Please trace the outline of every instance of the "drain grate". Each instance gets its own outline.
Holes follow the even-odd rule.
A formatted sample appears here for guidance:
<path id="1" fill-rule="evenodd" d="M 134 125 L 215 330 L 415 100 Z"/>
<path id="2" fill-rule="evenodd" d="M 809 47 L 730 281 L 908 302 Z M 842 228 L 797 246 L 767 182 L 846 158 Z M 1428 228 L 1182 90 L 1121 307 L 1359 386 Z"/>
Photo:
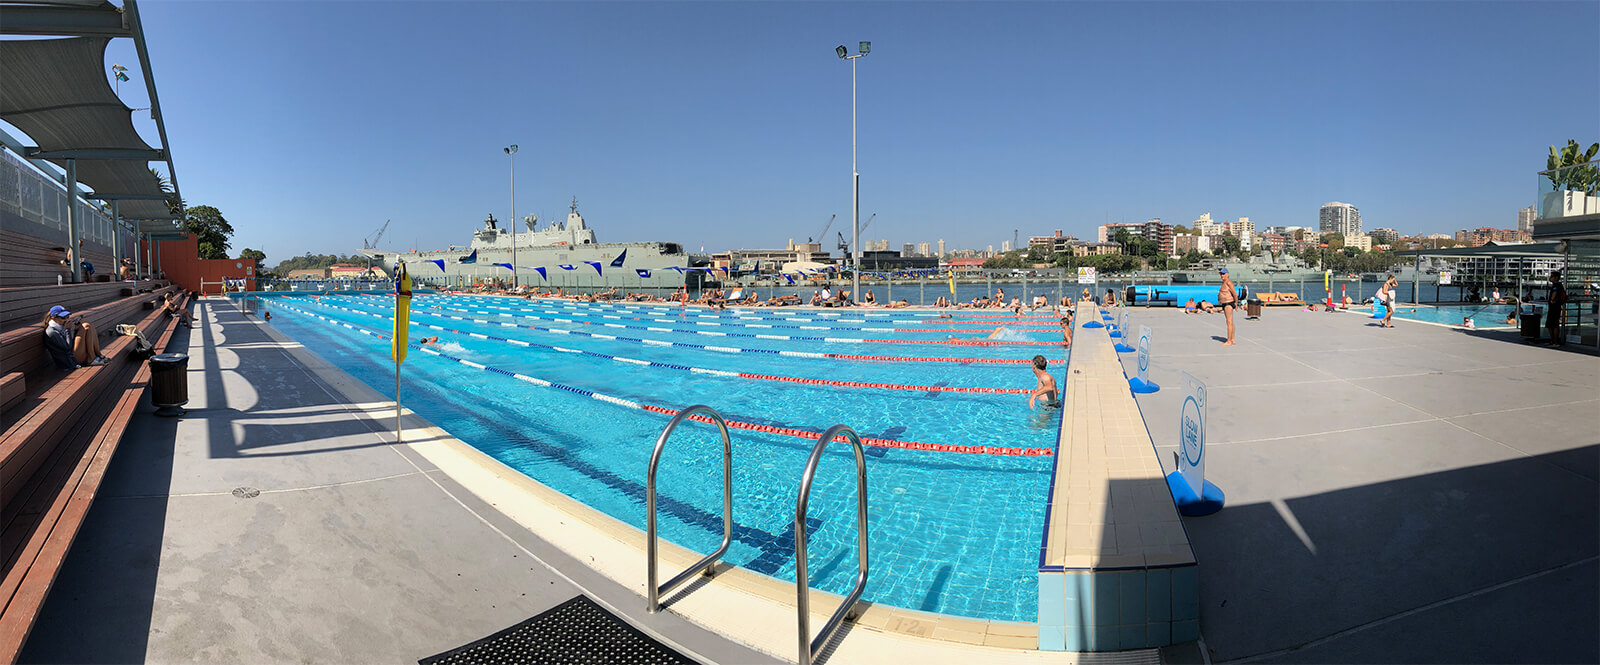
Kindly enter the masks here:
<path id="1" fill-rule="evenodd" d="M 250 487 L 239 487 L 232 490 L 232 495 L 237 498 L 246 499 L 250 499 L 258 497 L 260 493 L 260 490 Z"/>
<path id="2" fill-rule="evenodd" d="M 417 661 L 422 665 L 452 665 L 474 663 L 496 663 L 542 665 L 693 665 L 693 661 L 652 639 L 584 596 L 578 596 L 530 619 L 476 642 Z"/>

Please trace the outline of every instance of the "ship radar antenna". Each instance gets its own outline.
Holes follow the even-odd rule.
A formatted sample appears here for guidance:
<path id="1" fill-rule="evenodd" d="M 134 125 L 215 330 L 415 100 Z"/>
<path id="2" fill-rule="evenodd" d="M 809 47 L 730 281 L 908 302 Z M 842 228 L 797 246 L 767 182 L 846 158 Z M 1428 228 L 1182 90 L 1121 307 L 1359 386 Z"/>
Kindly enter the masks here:
<path id="1" fill-rule="evenodd" d="M 577 202 L 576 196 L 574 196 L 571 204 L 570 209 L 572 213 L 576 214 Z"/>

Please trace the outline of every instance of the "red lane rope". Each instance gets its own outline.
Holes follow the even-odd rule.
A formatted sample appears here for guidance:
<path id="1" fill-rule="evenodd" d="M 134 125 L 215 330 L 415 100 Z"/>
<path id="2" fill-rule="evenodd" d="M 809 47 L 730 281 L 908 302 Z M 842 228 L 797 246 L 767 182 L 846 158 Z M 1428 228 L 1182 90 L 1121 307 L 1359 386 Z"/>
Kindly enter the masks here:
<path id="1" fill-rule="evenodd" d="M 1048 448 L 1022 448 L 995 446 L 945 444 L 892 440 L 869 437 L 861 437 L 861 444 L 881 447 L 928 451 L 1006 456 L 1053 456 L 1053 450 Z M 729 428 L 777 434 L 816 441 L 820 437 L 820 433 L 790 428 L 762 425 L 731 420 L 725 420 Z M 640 404 L 643 409 L 665 415 L 677 415 L 677 411 L 652 405 Z M 706 424 L 715 424 L 710 418 L 696 414 L 688 417 L 692 420 Z"/>

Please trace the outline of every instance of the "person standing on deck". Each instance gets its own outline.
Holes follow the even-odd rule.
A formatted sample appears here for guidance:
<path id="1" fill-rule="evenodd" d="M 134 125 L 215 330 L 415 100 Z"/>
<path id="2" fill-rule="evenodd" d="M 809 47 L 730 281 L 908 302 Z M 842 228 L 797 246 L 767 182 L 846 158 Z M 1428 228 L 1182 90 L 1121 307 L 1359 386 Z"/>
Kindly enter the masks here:
<path id="1" fill-rule="evenodd" d="M 1237 301 L 1236 289 L 1226 268 L 1219 268 L 1222 283 L 1219 289 L 1218 300 L 1226 319 L 1227 338 L 1221 345 L 1226 346 L 1235 345 L 1235 336 L 1234 313 Z"/>
<path id="2" fill-rule="evenodd" d="M 1380 289 L 1375 299 L 1377 302 L 1381 302 L 1385 307 L 1385 315 L 1382 322 L 1383 327 L 1392 328 L 1392 318 L 1395 308 L 1395 290 L 1398 286 L 1397 279 L 1393 274 L 1390 274 Z"/>
<path id="3" fill-rule="evenodd" d="M 1563 346 L 1565 341 L 1561 333 L 1561 324 L 1564 317 L 1564 306 L 1567 301 L 1567 294 L 1564 286 L 1561 281 L 1561 270 L 1551 271 L 1549 279 L 1551 284 L 1548 302 L 1548 308 L 1546 326 L 1550 334 L 1552 343 L 1556 346 Z"/>

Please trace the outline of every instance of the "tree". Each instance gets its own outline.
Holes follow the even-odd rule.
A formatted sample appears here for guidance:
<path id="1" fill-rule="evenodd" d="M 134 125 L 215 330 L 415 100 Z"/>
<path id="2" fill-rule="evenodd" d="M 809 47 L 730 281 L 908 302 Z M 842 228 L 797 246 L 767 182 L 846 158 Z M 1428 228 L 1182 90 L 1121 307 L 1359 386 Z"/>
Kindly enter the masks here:
<path id="1" fill-rule="evenodd" d="M 217 208 L 210 206 L 197 206 L 187 210 L 184 226 L 185 232 L 197 235 L 199 243 L 200 259 L 226 259 L 229 241 L 234 230 Z"/>
<path id="2" fill-rule="evenodd" d="M 1225 231 L 1221 238 L 1223 245 L 1223 251 L 1229 254 L 1233 254 L 1239 251 L 1241 246 L 1241 240 L 1230 233 Z"/>
<path id="3" fill-rule="evenodd" d="M 253 259 L 257 261 L 258 265 L 265 266 L 266 255 L 262 251 L 250 248 L 246 248 L 240 251 L 239 258 L 242 259 Z"/>
<path id="4" fill-rule="evenodd" d="M 1343 248 L 1344 244 L 1344 239 L 1342 235 L 1334 233 L 1324 233 L 1320 238 L 1322 243 L 1327 245 L 1330 250 Z"/>

